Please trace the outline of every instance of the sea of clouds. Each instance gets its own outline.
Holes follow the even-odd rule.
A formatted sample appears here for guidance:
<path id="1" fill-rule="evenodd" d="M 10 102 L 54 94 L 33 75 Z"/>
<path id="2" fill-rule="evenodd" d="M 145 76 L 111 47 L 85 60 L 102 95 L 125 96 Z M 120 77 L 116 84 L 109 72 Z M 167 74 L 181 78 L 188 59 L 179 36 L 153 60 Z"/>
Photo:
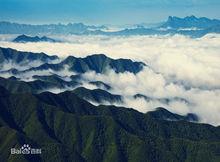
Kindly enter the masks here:
<path id="1" fill-rule="evenodd" d="M 215 125 L 220 125 L 220 35 L 210 34 L 200 38 L 195 39 L 179 35 L 171 36 L 131 36 L 127 37 L 119 36 L 112 37 L 106 36 L 79 36 L 67 35 L 63 36 L 53 35 L 52 38 L 64 41 L 60 43 L 50 43 L 46 42 L 34 43 L 13 43 L 9 41 L 15 37 L 14 35 L 0 36 L 0 47 L 8 47 L 23 51 L 42 52 L 52 55 L 58 55 L 61 59 L 71 55 L 78 57 L 84 57 L 88 55 L 103 53 L 112 58 L 129 58 L 136 61 L 141 61 L 150 66 L 145 68 L 140 72 L 136 74 L 126 72 L 118 74 L 111 70 L 104 74 L 97 74 L 93 72 L 88 72 L 83 75 L 83 80 L 102 81 L 113 87 L 111 93 L 123 95 L 124 103 L 122 106 L 131 107 L 143 112 L 147 112 L 159 106 L 163 106 L 173 112 L 181 114 L 194 113 L 198 115 L 202 122 L 209 123 Z M 173 100 L 166 104 L 156 100 L 147 101 L 142 98 L 136 99 L 132 96 L 136 94 L 142 94 L 156 99 L 165 98 L 182 98 L 188 101 L 180 100 Z"/>

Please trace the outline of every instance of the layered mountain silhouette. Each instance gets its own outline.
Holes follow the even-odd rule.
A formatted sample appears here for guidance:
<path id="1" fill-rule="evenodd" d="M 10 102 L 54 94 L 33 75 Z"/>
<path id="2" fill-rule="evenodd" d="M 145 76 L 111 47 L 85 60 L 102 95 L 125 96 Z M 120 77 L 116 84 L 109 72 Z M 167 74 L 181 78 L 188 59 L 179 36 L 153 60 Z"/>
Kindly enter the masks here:
<path id="1" fill-rule="evenodd" d="M 122 35 L 126 36 L 131 35 L 168 35 L 166 34 L 172 35 L 179 34 L 188 36 L 196 38 L 201 37 L 209 33 L 220 33 L 220 20 L 214 19 L 209 19 L 204 17 L 200 18 L 198 18 L 194 16 L 188 16 L 184 18 L 174 17 L 176 16 L 170 16 L 166 22 L 161 25 L 151 28 L 147 28 L 143 26 L 139 26 L 135 28 L 131 28 L 123 29 L 119 31 L 111 32 L 105 32 L 100 30 L 94 31 L 86 31 L 85 34 L 90 34 L 97 35 L 95 34 L 102 35 Z"/>
<path id="2" fill-rule="evenodd" d="M 72 56 L 67 57 L 64 61 L 61 62 L 61 65 L 69 65 L 71 70 L 78 72 L 83 73 L 89 70 L 90 70 L 94 71 L 98 73 L 102 73 L 106 71 L 108 68 L 113 69 L 116 73 L 123 72 L 129 72 L 136 73 L 142 70 L 144 65 L 145 66 L 146 66 L 144 63 L 140 62 L 133 62 L 132 60 L 128 59 L 116 59 L 116 60 L 109 58 L 102 54 L 98 54 L 100 55 L 94 55 L 88 56 L 84 58 L 76 58 Z"/>
<path id="3" fill-rule="evenodd" d="M 84 58 L 78 58 L 70 56 L 61 60 L 56 56 L 49 56 L 43 53 L 22 52 L 6 48 L 0 48 L 0 161 L 7 161 L 38 162 L 45 161 L 64 162 L 68 161 L 81 162 L 114 162 L 126 161 L 130 162 L 151 161 L 159 162 L 170 161 L 178 162 L 183 161 L 203 162 L 210 161 L 218 162 L 220 159 L 220 127 L 216 127 L 206 124 L 198 124 L 199 118 L 196 114 L 191 114 L 181 115 L 173 113 L 161 107 L 147 113 L 141 113 L 131 108 L 114 106 L 114 103 L 123 103 L 123 96 L 112 93 L 113 86 L 98 80 L 87 80 L 83 77 L 84 73 L 92 71 L 100 75 L 112 70 L 118 73 L 128 72 L 136 74 L 148 66 L 141 62 L 137 62 L 127 59 L 113 59 L 101 54 L 90 55 Z M 21 148 L 24 144 L 28 144 L 32 147 L 41 149 L 41 154 L 32 155 L 28 154 L 12 155 L 10 152 L 11 148 Z M 189 102 L 181 98 L 162 98 L 156 100 L 166 103 L 172 102 L 172 100 L 184 102 Z M 135 94 L 134 99 L 142 98 L 146 100 L 156 99 L 140 94 Z M 84 87 L 85 83 L 98 88 L 92 89 Z M 58 89 L 57 94 L 49 92 L 52 89 Z M 36 67 L 33 62 L 40 62 Z M 6 65 L 12 68 L 5 68 Z M 90 103 L 96 103 L 97 106 Z"/>
<path id="4" fill-rule="evenodd" d="M 210 125 L 191 123 L 183 120 L 173 121 L 164 120 L 159 116 L 164 116 L 160 110 L 157 116 L 158 110 L 152 113 L 143 114 L 132 109 L 112 106 L 95 106 L 80 98 L 76 94 L 67 91 L 59 94 L 55 94 L 48 92 L 33 95 L 29 93 L 23 94 L 12 94 L 2 87 L 0 87 L 0 160 L 3 161 L 59 161 L 75 161 L 79 162 L 88 161 L 138 161 L 196 161 L 219 161 L 220 137 L 220 127 L 214 127 Z M 25 142 L 33 147 L 42 149 L 42 154 L 32 155 L 10 155 L 10 149 L 15 147 L 20 148 Z M 177 116 L 169 112 L 165 112 L 172 116 Z"/>
<path id="5" fill-rule="evenodd" d="M 171 27 L 169 28 L 177 29 L 192 28 L 205 29 L 220 25 L 220 20 L 214 19 L 209 19 L 205 17 L 198 18 L 192 15 L 193 16 L 188 16 L 184 18 L 174 17 L 176 16 L 170 16 L 167 21 L 167 22 L 162 25 L 161 27 L 166 28 Z"/>
<path id="6" fill-rule="evenodd" d="M 112 104 L 117 103 L 121 103 L 122 101 L 122 96 L 118 95 L 112 94 L 104 90 L 100 89 L 96 89 L 90 90 L 83 87 L 80 87 L 73 90 L 74 95 L 75 94 L 79 97 L 84 99 L 87 100 L 98 103 L 105 103 L 107 102 Z"/>
<path id="7" fill-rule="evenodd" d="M 0 23 L 0 33 L 3 34 L 26 34 L 30 35 L 49 34 L 71 34 L 69 33 L 75 34 L 79 34 L 89 30 L 94 30 L 107 29 L 107 27 L 102 25 L 103 26 L 86 25 L 82 23 L 70 23 L 66 25 L 62 24 L 58 24 L 40 25 L 36 25 L 24 24 L 14 23 L 3 21 L 1 22 Z"/>
<path id="8" fill-rule="evenodd" d="M 24 71 L 20 71 L 21 74 L 23 72 L 45 70 L 51 69 L 56 71 L 61 70 L 68 66 L 68 70 L 80 73 L 84 73 L 88 71 L 94 71 L 97 73 L 103 73 L 110 69 L 114 70 L 116 73 L 123 72 L 127 72 L 136 73 L 142 70 L 144 66 L 146 66 L 144 63 L 140 62 L 135 62 L 129 59 L 112 59 L 108 57 L 103 54 L 96 54 L 82 58 L 77 58 L 73 56 L 69 56 L 65 59 L 59 63 L 53 64 L 49 62 L 52 60 L 58 59 L 58 57 L 56 56 L 49 56 L 45 54 L 41 53 L 36 54 L 36 53 L 21 52 L 11 49 L 1 48 L 0 46 L 0 63 L 7 62 L 20 63 L 25 60 L 29 62 L 34 61 L 39 61 L 43 63 L 41 65 L 37 67 L 33 67 Z M 17 73 L 16 69 L 15 72 Z"/>
<path id="9" fill-rule="evenodd" d="M 78 82 L 73 80 L 71 81 L 67 81 L 63 80 L 58 77 L 50 76 L 43 76 L 37 77 L 39 76 L 34 76 L 34 78 L 35 80 L 27 82 L 17 79 L 16 79 L 13 77 L 7 78 L 9 79 L 1 78 L 0 76 L 0 85 L 4 87 L 8 90 L 13 93 L 28 93 L 26 92 L 33 93 L 37 93 L 48 90 L 56 88 L 61 90 L 66 88 L 67 87 L 71 87 L 73 88 L 82 84 Z"/>
<path id="10" fill-rule="evenodd" d="M 13 41 L 14 42 L 24 43 L 29 42 L 54 42 L 52 43 L 56 42 L 60 42 L 59 41 L 45 36 L 41 37 L 35 36 L 36 37 L 29 36 L 22 34 L 24 35 L 20 35 L 16 37 Z"/>
<path id="11" fill-rule="evenodd" d="M 185 35 L 193 37 L 201 37 L 209 33 L 220 33 L 220 20 L 215 19 L 211 19 L 204 17 L 198 18 L 192 15 L 193 16 L 188 16 L 184 18 L 181 18 L 173 16 L 169 16 L 168 20 L 164 23 L 157 25 L 159 26 L 149 28 L 142 26 L 138 25 L 137 27 L 133 28 L 125 28 L 118 31 L 113 31 L 115 32 L 105 30 L 109 28 L 105 26 L 91 26 L 80 23 L 70 24 L 64 25 L 60 24 L 42 25 L 31 25 L 14 23 L 6 22 L 0 22 L 0 34 L 22 34 L 37 35 L 42 34 L 46 35 L 53 34 L 63 34 L 86 35 L 121 35 L 125 36 L 132 35 L 164 35 L 171 34 L 169 35 L 180 34 Z"/>
<path id="12" fill-rule="evenodd" d="M 48 62 L 53 61 L 58 59 L 58 57 L 56 56 L 49 56 L 43 53 L 38 53 L 26 52 L 18 51 L 13 49 L 7 48 L 1 48 L 0 46 L 0 62 L 1 64 L 9 62 L 12 62 L 17 64 L 28 63 L 34 61 L 44 62 Z"/>
<path id="13" fill-rule="evenodd" d="M 112 87 L 105 83 L 101 81 L 93 81 L 89 82 L 89 83 L 98 87 L 102 89 L 109 90 L 112 88 Z"/>
<path id="14" fill-rule="evenodd" d="M 209 19 L 204 17 L 200 18 L 198 18 L 194 16 L 188 16 L 184 18 L 174 17 L 176 16 L 170 16 L 166 22 L 161 25 L 157 27 L 151 28 L 139 27 L 131 29 L 125 29 L 120 31 L 109 33 L 104 33 L 104 34 L 111 35 L 168 35 L 166 34 L 172 35 L 177 34 L 186 35 L 192 37 L 201 37 L 209 33 L 220 33 L 220 20 L 214 19 Z M 103 34 L 102 31 L 98 34 Z"/>
<path id="15" fill-rule="evenodd" d="M 141 99 L 139 98 L 146 100 L 147 102 L 152 101 L 158 101 L 165 104 L 169 104 L 169 103 L 177 101 L 187 103 L 185 104 L 190 104 L 190 102 L 183 98 L 176 97 L 166 98 L 155 98 L 148 96 L 140 94 L 137 94 L 133 96 L 135 99 Z"/>
<path id="16" fill-rule="evenodd" d="M 156 119 L 162 120 L 173 121 L 178 121 L 182 120 L 185 121 L 198 122 L 199 120 L 199 119 L 195 114 L 189 113 L 187 115 L 183 116 L 169 112 L 169 111 L 161 107 L 158 108 L 154 111 L 148 112 L 147 115 L 149 115 Z"/>

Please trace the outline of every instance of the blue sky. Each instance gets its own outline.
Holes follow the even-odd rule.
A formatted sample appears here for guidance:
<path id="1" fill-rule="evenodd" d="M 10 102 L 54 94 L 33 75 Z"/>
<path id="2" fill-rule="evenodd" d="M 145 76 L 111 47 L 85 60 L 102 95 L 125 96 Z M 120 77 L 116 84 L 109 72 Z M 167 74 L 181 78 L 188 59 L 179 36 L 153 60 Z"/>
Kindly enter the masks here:
<path id="1" fill-rule="evenodd" d="M 90 24 L 132 24 L 145 22 L 146 23 L 151 23 L 158 22 L 166 20 L 169 15 L 174 16 L 184 17 L 190 15 L 200 16 L 198 17 L 205 16 L 211 18 L 216 18 L 220 19 L 220 0 L 0 0 L 0 21 L 8 21 L 39 24 L 42 23 L 55 23 L 82 22 Z"/>

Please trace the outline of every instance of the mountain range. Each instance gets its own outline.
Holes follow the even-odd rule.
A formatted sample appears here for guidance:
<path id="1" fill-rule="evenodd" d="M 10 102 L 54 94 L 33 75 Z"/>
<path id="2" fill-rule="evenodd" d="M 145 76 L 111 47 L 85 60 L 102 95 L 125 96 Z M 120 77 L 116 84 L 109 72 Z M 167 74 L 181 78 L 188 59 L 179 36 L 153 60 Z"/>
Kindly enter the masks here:
<path id="1" fill-rule="evenodd" d="M 36 25 L 24 24 L 14 23 L 3 21 L 1 22 L 0 23 L 0 33 L 3 34 L 26 34 L 30 35 L 47 34 L 68 34 L 70 33 L 75 34 L 73 33 L 79 34 L 89 30 L 96 30 L 107 29 L 107 27 L 106 26 L 102 26 L 86 25 L 82 23 L 70 23 L 66 25 L 62 24 L 58 24 L 40 25 Z"/>
<path id="2" fill-rule="evenodd" d="M 71 56 L 62 59 L 56 56 L 50 56 L 44 53 L 35 53 L 18 51 L 13 49 L 5 48 L 0 48 L 0 161 L 6 161 L 39 162 L 43 161 L 66 162 L 113 162 L 138 162 L 142 161 L 157 162 L 171 161 L 176 162 L 205 162 L 209 161 L 216 162 L 220 162 L 220 127 L 199 123 L 200 119 L 196 114 L 189 113 L 185 115 L 176 114 L 162 107 L 157 108 L 153 111 L 142 113 L 135 110 L 133 108 L 120 106 L 123 102 L 123 96 L 116 94 L 111 91 L 114 87 L 102 81 L 84 79 L 84 73 L 96 73 L 100 75 L 112 70 L 116 73 L 129 73 L 136 74 L 145 68 L 151 68 L 143 63 L 128 59 L 112 59 L 103 54 L 95 54 L 82 58 Z M 28 144 L 33 148 L 37 148 L 41 149 L 41 154 L 26 154 L 12 155 L 10 152 L 11 148 L 21 148 L 24 144 Z M 146 100 L 157 100 L 163 102 L 169 102 L 172 100 L 184 102 L 189 102 L 183 98 L 154 98 L 140 94 L 136 94 L 133 98 L 143 98 Z M 53 93 L 54 89 L 59 91 Z M 91 86 L 96 88 L 87 88 Z"/>
<path id="3" fill-rule="evenodd" d="M 220 20 L 215 19 L 211 19 L 204 17 L 198 18 L 194 16 L 188 16 L 184 18 L 181 18 L 173 16 L 169 16 L 166 22 L 158 24 L 158 26 L 150 27 L 148 28 L 143 26 L 138 25 L 137 27 L 133 28 L 126 28 L 115 31 L 108 30 L 109 28 L 103 25 L 102 26 L 86 25 L 82 23 L 77 23 L 64 25 L 62 24 L 38 25 L 31 25 L 14 23 L 6 22 L 0 22 L 0 34 L 20 34 L 37 35 L 64 34 L 87 35 L 121 35 L 125 36 L 130 35 L 164 35 L 171 34 L 169 35 L 179 34 L 186 35 L 192 37 L 201 37 L 209 33 L 220 33 Z"/>
<path id="4" fill-rule="evenodd" d="M 31 42 L 54 42 L 52 43 L 56 42 L 60 42 L 59 41 L 45 36 L 41 37 L 36 36 L 34 37 L 29 36 L 22 34 L 24 35 L 20 35 L 16 37 L 13 41 L 14 42 L 22 43 Z"/>
<path id="5" fill-rule="evenodd" d="M 4 88 L 0 86 L 0 102 L 1 106 L 0 121 L 0 161 L 57 161 L 75 161 L 79 162 L 88 161 L 130 161 L 134 162 L 145 161 L 200 161 L 198 162 L 214 161 L 218 162 L 220 158 L 219 152 L 220 148 L 220 127 L 215 127 L 205 124 L 197 124 L 186 121 L 184 117 L 168 112 L 161 108 L 155 111 L 144 114 L 131 109 L 121 107 L 109 106 L 94 106 L 71 92 L 65 92 L 58 94 L 47 92 L 36 94 L 24 93 L 26 94 L 12 94 Z M 42 149 L 42 154 L 32 155 L 11 155 L 9 151 L 12 147 L 19 148 L 26 142 L 33 147 Z M 181 120 L 170 121 L 163 118 L 170 118 L 170 116 Z"/>
<path id="6" fill-rule="evenodd" d="M 8 48 L 1 48 L 0 46 L 0 63 L 6 62 L 4 63 L 6 63 L 10 62 L 21 65 L 26 63 L 29 62 L 29 64 L 34 61 L 37 62 L 41 62 L 43 63 L 39 66 L 30 68 L 23 71 L 18 72 L 22 73 L 30 71 L 39 71 L 51 69 L 52 70 L 58 71 L 63 69 L 67 66 L 69 67 L 68 70 L 80 73 L 84 73 L 88 71 L 94 71 L 97 73 L 103 73 L 109 69 L 113 69 L 116 73 L 123 72 L 129 72 L 136 73 L 142 70 L 144 66 L 146 66 L 144 63 L 140 62 L 133 62 L 132 60 L 128 59 L 112 59 L 108 57 L 103 54 L 94 54 L 90 56 L 88 56 L 84 58 L 77 58 L 73 56 L 69 56 L 63 60 L 62 60 L 58 63 L 49 63 L 58 59 L 58 57 L 56 56 L 49 56 L 43 53 L 34 53 L 22 52 L 18 51 Z M 17 74 L 17 69 L 12 68 L 16 71 Z"/>
<path id="7" fill-rule="evenodd" d="M 163 28 L 182 29 L 190 29 L 190 28 L 205 29 L 210 28 L 214 26 L 219 26 L 220 24 L 220 20 L 214 19 L 209 19 L 205 17 L 198 18 L 192 15 L 193 16 L 188 16 L 184 18 L 181 18 L 173 16 L 169 16 L 168 20 L 163 25 L 159 26 Z"/>

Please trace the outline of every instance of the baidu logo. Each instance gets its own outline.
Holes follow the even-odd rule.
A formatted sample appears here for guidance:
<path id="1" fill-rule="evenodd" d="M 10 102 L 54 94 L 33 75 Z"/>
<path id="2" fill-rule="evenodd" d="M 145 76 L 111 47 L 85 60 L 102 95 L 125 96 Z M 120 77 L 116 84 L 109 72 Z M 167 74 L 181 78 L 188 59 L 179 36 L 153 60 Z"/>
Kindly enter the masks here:
<path id="1" fill-rule="evenodd" d="M 30 148 L 32 147 L 28 144 L 24 144 L 21 148 L 11 148 L 11 154 L 41 154 L 41 149 L 37 148 Z"/>
<path id="2" fill-rule="evenodd" d="M 24 144 L 21 148 L 22 155 L 23 154 L 30 154 L 31 149 L 29 145 L 28 144 Z"/>

